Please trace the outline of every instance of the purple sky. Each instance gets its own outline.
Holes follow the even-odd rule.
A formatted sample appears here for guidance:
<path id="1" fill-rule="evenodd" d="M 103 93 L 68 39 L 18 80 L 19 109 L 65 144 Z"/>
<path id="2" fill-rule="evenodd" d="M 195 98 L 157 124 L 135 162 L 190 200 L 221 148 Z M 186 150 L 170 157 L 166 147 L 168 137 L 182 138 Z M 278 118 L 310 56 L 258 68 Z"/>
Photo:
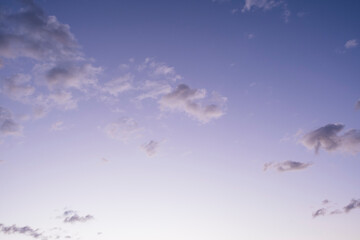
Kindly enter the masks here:
<path id="1" fill-rule="evenodd" d="M 55 239 L 104 240 L 184 240 L 273 240 L 357 240 L 360 235 L 358 224 L 360 217 L 360 160 L 360 86 L 359 77 L 360 1 L 222 0 L 177 1 L 173 0 L 63 0 L 5 1 L 0 2 L 0 240 Z"/>

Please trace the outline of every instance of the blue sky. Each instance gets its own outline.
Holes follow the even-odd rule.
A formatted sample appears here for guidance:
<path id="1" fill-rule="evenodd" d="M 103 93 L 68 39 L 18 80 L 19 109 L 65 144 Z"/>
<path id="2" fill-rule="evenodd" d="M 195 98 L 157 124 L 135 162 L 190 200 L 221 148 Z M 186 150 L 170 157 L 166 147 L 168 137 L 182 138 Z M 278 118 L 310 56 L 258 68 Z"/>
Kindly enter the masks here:
<path id="1" fill-rule="evenodd" d="M 0 190 L 0 238 L 5 240 L 50 239 L 106 240 L 121 239 L 137 240 L 144 239 L 188 239 L 319 240 L 358 239 L 360 232 L 357 226 L 360 216 L 359 163 L 360 141 L 360 71 L 358 67 L 360 55 L 360 3 L 356 1 L 227 0 L 166 1 L 27 0 L 23 1 L 3 1 L 0 5 Z"/>

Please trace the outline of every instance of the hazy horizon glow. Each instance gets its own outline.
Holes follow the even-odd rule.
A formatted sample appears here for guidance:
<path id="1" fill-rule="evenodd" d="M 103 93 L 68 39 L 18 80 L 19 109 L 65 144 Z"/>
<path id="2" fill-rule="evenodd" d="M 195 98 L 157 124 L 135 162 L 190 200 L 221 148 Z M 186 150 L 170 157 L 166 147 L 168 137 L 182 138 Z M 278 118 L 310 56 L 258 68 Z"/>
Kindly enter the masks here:
<path id="1" fill-rule="evenodd" d="M 0 236 L 1 240 L 60 239 L 97 240 L 206 240 L 340 240 L 357 240 L 360 235 L 358 224 L 360 217 L 359 161 L 360 141 L 359 22 L 360 1 L 229 0 L 169 1 L 121 0 L 62 1 L 30 0 L 16 1 L 6 0 L 0 4 Z"/>

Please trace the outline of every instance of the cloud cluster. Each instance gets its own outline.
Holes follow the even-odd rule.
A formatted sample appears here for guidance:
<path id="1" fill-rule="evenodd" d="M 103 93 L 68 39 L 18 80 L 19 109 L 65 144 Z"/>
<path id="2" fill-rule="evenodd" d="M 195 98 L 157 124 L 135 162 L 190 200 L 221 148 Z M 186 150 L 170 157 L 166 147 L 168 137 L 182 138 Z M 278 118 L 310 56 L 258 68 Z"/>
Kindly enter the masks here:
<path id="1" fill-rule="evenodd" d="M 162 110 L 170 110 L 183 112 L 203 123 L 209 122 L 210 120 L 215 119 L 221 117 L 225 113 L 222 105 L 226 102 L 226 98 L 221 97 L 217 99 L 218 103 L 208 104 L 203 104 L 199 101 L 206 98 L 206 89 L 192 89 L 188 86 L 184 84 L 180 84 L 171 92 L 165 95 L 160 99 L 159 103 Z"/>
<path id="2" fill-rule="evenodd" d="M 312 165 L 312 163 L 304 163 L 295 161 L 291 161 L 287 160 L 289 161 L 285 161 L 277 163 L 272 163 L 272 162 L 264 164 L 264 171 L 268 170 L 269 168 L 273 168 L 280 172 L 290 171 L 297 170 L 302 170 Z"/>
<path id="3" fill-rule="evenodd" d="M 249 11 L 250 11 L 253 9 L 261 9 L 265 11 L 272 9 L 276 7 L 282 7 L 283 9 L 283 15 L 284 21 L 287 23 L 289 20 L 290 15 L 291 17 L 291 12 L 288 8 L 288 6 L 286 2 L 281 0 L 245 0 L 245 4 L 242 10 L 243 13 Z"/>
<path id="4" fill-rule="evenodd" d="M 352 199 L 349 204 L 345 205 L 342 209 L 343 210 L 338 209 L 332 210 L 330 212 L 330 208 L 321 208 L 317 210 L 312 214 L 313 216 L 313 218 L 321 216 L 324 216 L 328 214 L 333 215 L 339 214 L 348 213 L 353 210 L 356 209 L 360 208 L 360 199 Z M 324 199 L 323 204 L 326 204 L 330 201 L 326 200 L 327 201 L 326 203 Z"/>
<path id="5" fill-rule="evenodd" d="M 17 225 L 7 226 L 3 225 L 5 224 L 0 224 L 0 232 L 4 234 L 21 234 L 32 237 L 38 239 L 47 240 L 45 239 L 49 239 L 41 234 L 43 233 L 39 233 L 39 229 L 34 229 L 28 226 L 20 227 L 15 226 Z"/>
<path id="6" fill-rule="evenodd" d="M 35 65 L 30 73 L 26 74 L 16 73 L 12 76 L 5 79 L 2 84 L 1 92 L 10 98 L 43 110 L 41 116 L 47 113 L 51 108 L 56 107 L 60 109 L 67 110 L 75 108 L 78 100 L 74 98 L 73 90 L 86 92 L 89 87 L 96 87 L 98 75 L 102 72 L 102 68 L 93 66 L 90 61 L 84 57 L 76 40 L 70 30 L 69 25 L 60 23 L 55 16 L 49 16 L 38 6 L 32 0 L 22 1 L 23 6 L 18 12 L 8 11 L 1 11 L 0 16 L 1 21 L 0 28 L 0 56 L 2 65 L 6 65 L 5 59 L 30 58 Z M 42 93 L 39 93 L 38 89 L 42 89 Z M 33 79 L 37 79 L 36 83 Z M 43 88 L 44 85 L 47 89 Z"/>
<path id="7" fill-rule="evenodd" d="M 64 224 L 65 223 L 70 223 L 83 222 L 83 223 L 93 219 L 95 218 L 91 215 L 87 215 L 83 216 L 78 215 L 76 211 L 70 210 L 66 211 L 65 211 L 62 216 Z"/>
<path id="8" fill-rule="evenodd" d="M 335 124 L 328 124 L 315 130 L 304 135 L 301 141 L 303 145 L 310 149 L 315 150 L 315 154 L 319 152 L 320 148 L 322 148 L 327 151 L 333 151 L 338 150 L 351 153 L 356 153 L 360 151 L 360 130 L 352 129 L 347 131 L 341 135 L 338 134 L 344 129 L 345 125 L 337 123 Z"/>
<path id="9" fill-rule="evenodd" d="M 149 143 L 144 144 L 141 146 L 142 150 L 146 152 L 146 154 L 150 157 L 154 156 L 157 152 L 159 146 L 159 142 L 152 140 L 148 142 Z"/>
<path id="10" fill-rule="evenodd" d="M 0 135 L 3 136 L 7 136 L 11 135 L 14 136 L 18 136 L 22 134 L 22 126 L 17 123 L 13 118 L 11 112 L 7 109 L 0 106 Z"/>

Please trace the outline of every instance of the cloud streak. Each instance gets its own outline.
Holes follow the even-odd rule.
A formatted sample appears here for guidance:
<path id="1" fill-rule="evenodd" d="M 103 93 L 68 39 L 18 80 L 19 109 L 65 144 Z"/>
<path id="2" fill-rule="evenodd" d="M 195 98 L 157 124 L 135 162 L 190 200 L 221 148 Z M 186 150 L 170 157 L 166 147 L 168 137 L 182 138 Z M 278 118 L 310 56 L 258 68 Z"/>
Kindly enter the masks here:
<path id="1" fill-rule="evenodd" d="M 270 168 L 276 169 L 277 171 L 282 172 L 298 170 L 303 170 L 307 168 L 313 164 L 311 163 L 305 163 L 294 161 L 282 161 L 284 162 L 274 163 L 265 163 L 264 166 L 264 171 L 268 170 Z"/>

